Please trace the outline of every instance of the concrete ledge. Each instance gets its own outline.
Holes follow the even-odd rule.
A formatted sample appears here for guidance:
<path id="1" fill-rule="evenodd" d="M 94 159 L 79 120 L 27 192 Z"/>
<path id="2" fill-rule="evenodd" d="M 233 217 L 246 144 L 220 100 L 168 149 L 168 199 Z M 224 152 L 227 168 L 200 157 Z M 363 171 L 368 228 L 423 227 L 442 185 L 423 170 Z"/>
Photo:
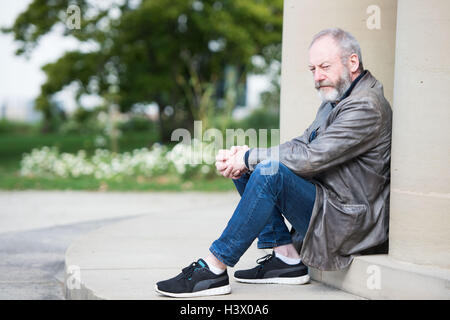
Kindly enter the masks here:
<path id="1" fill-rule="evenodd" d="M 346 269 L 339 271 L 320 271 L 316 269 L 310 269 L 311 277 L 316 280 L 344 291 L 369 299 L 450 299 L 450 270 L 431 266 L 418 265 L 396 260 L 387 255 L 368 255 L 355 258 L 351 265 Z"/>
<path id="2" fill-rule="evenodd" d="M 157 294 L 154 290 L 154 286 L 157 281 L 173 277 L 194 260 L 207 254 L 210 243 L 219 236 L 236 204 L 232 203 L 211 209 L 189 209 L 176 211 L 152 213 L 141 217 L 123 221 L 101 228 L 84 236 L 73 242 L 66 252 L 65 264 L 66 268 L 64 288 L 66 299 L 172 299 Z M 288 300 L 331 299 L 364 299 L 315 281 L 305 285 L 282 285 L 260 284 L 256 285 L 239 283 L 233 280 L 234 269 L 254 267 L 256 259 L 267 253 L 257 249 L 255 243 L 245 254 L 236 266 L 229 269 L 232 294 L 212 297 L 202 297 L 198 299 L 218 299 L 269 300 L 273 299 Z"/>
<path id="3" fill-rule="evenodd" d="M 66 253 L 65 293 L 66 299 L 168 299 L 154 293 L 154 284 L 159 280 L 169 278 L 179 273 L 180 269 L 199 257 L 207 255 L 209 245 L 221 232 L 234 208 L 233 201 L 215 208 L 213 213 L 210 209 L 188 209 L 166 212 L 162 211 L 123 221 L 101 228 L 73 242 Z M 232 295 L 212 297 L 208 299 L 363 299 L 450 299 L 450 270 L 429 266 L 421 266 L 395 260 L 387 255 L 369 255 L 357 257 L 349 268 L 334 272 L 322 272 L 310 267 L 310 273 L 313 280 L 310 284 L 302 286 L 270 285 L 249 285 L 236 282 L 231 277 Z M 252 245 L 235 268 L 229 270 L 230 277 L 235 269 L 248 268 L 255 266 L 255 260 L 267 253 Z"/>

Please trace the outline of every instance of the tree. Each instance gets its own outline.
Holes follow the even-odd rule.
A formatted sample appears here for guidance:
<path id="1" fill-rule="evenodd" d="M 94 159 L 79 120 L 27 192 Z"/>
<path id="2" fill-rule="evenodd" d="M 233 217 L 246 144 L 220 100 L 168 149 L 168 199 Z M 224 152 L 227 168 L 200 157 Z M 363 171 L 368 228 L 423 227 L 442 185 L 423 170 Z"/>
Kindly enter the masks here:
<path id="1" fill-rule="evenodd" d="M 36 108 L 42 111 L 49 124 L 52 113 L 53 95 L 69 84 L 77 83 L 77 102 L 84 94 L 95 94 L 105 98 L 105 103 L 118 105 L 121 111 L 129 110 L 135 105 L 155 102 L 159 105 L 161 140 L 167 141 L 174 126 L 184 125 L 189 128 L 196 119 L 205 120 L 211 107 L 215 113 L 222 112 L 215 102 L 220 98 L 217 86 L 224 77 L 225 68 L 231 66 L 239 70 L 241 82 L 252 68 L 251 56 L 262 55 L 265 49 L 281 43 L 282 16 L 282 0 L 173 0 L 111 1 L 111 5 L 105 8 L 104 1 L 80 0 L 74 2 L 80 9 L 80 29 L 65 29 L 65 35 L 74 37 L 81 43 L 88 43 L 94 46 L 94 50 L 79 50 L 67 52 L 55 62 L 45 65 L 43 69 L 47 77 L 36 100 Z M 29 55 L 42 37 L 51 31 L 54 26 L 64 24 L 67 18 L 68 2 L 63 0 L 34 0 L 27 9 L 17 17 L 13 26 L 2 30 L 13 34 L 19 45 L 16 55 Z M 172 106 L 173 115 L 163 113 L 166 106 Z"/>

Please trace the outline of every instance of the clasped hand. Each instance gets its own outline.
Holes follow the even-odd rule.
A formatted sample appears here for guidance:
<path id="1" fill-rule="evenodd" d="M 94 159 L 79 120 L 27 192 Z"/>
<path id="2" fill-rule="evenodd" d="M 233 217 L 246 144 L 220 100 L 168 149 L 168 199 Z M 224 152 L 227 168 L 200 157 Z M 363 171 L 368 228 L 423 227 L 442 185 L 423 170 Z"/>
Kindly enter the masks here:
<path id="1" fill-rule="evenodd" d="M 225 177 L 234 179 L 238 179 L 249 169 L 245 166 L 244 157 L 245 153 L 250 148 L 246 145 L 242 146 L 234 146 L 229 149 L 220 149 L 216 157 L 216 168 L 219 172 L 219 173 Z"/>

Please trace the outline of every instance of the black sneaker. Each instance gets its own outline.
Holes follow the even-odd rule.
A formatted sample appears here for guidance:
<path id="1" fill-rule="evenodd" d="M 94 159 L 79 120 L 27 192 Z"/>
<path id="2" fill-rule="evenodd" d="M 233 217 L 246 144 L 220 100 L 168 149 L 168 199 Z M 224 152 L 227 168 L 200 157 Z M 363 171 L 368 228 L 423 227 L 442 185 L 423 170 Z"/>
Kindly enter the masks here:
<path id="1" fill-rule="evenodd" d="M 290 265 L 285 263 L 274 255 L 276 253 L 272 253 L 257 260 L 258 265 L 254 268 L 246 270 L 240 270 L 235 272 L 234 277 L 236 281 L 247 283 L 261 283 L 268 284 L 266 283 L 287 284 L 304 284 L 309 282 L 310 278 L 308 274 L 308 268 L 301 262 L 295 265 Z"/>
<path id="2" fill-rule="evenodd" d="M 183 269 L 179 275 L 173 278 L 163 281 L 158 282 L 155 286 L 156 292 L 165 295 L 173 297 L 188 297 L 207 296 L 227 294 L 231 292 L 231 288 L 229 284 L 229 278 L 226 269 L 223 274 L 217 275 L 210 271 L 206 263 L 202 258 L 187 267 Z"/>

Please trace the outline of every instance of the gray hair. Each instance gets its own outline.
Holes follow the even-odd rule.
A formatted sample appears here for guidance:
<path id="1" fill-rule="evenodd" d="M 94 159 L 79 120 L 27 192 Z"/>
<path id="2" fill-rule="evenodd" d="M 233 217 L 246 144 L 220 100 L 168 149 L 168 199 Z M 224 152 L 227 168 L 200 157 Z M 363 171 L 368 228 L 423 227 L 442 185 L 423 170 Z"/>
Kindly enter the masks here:
<path id="1" fill-rule="evenodd" d="M 359 44 L 355 37 L 348 32 L 343 30 L 339 28 L 330 28 L 321 31 L 314 36 L 309 48 L 319 39 L 327 36 L 331 37 L 335 41 L 342 51 L 341 58 L 342 62 L 345 64 L 348 58 L 353 54 L 357 54 L 359 61 L 359 65 L 358 69 L 361 73 L 364 69 L 363 67 L 361 49 Z"/>

